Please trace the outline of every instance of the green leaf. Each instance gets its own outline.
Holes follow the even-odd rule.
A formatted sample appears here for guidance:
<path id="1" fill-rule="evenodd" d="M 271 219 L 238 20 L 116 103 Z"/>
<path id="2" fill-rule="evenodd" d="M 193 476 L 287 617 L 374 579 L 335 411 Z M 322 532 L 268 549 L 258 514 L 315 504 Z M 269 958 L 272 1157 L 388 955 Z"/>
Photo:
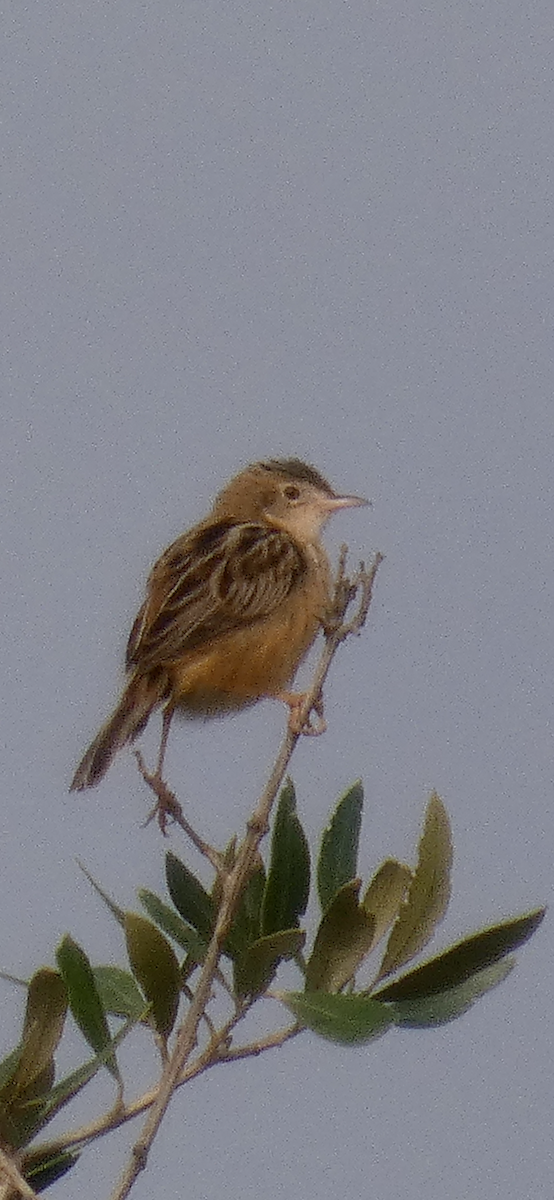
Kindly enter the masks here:
<path id="1" fill-rule="evenodd" d="M 362 901 L 362 906 L 366 912 L 374 917 L 375 923 L 375 930 L 372 948 L 377 945 L 397 916 L 412 878 L 412 873 L 409 867 L 393 859 L 387 859 L 381 864 L 367 888 Z"/>
<path id="2" fill-rule="evenodd" d="M 248 946 L 258 939 L 260 931 L 262 905 L 266 880 L 265 870 L 261 857 L 243 889 L 239 902 L 237 911 L 233 919 L 231 928 L 224 944 L 224 952 L 234 959 L 244 953 Z"/>
<path id="3" fill-rule="evenodd" d="M 145 996 L 152 1006 L 152 1018 L 156 1029 L 162 1037 L 167 1038 L 173 1029 L 179 1004 L 181 979 L 178 961 L 169 942 L 157 927 L 140 914 L 128 911 L 125 915 L 125 932 L 128 954 L 131 968 Z"/>
<path id="4" fill-rule="evenodd" d="M 79 1160 L 80 1155 L 76 1153 L 64 1152 L 60 1152 L 43 1158 L 36 1156 L 34 1160 L 28 1164 L 25 1158 L 22 1169 L 24 1177 L 35 1193 L 39 1194 L 63 1177 Z"/>
<path id="5" fill-rule="evenodd" d="M 317 887 L 322 912 L 326 911 L 339 889 L 357 875 L 357 866 L 358 846 L 363 803 L 363 789 L 361 781 L 356 781 L 339 801 L 323 834 L 317 869 Z"/>
<path id="6" fill-rule="evenodd" d="M 124 911 L 109 895 L 94 878 L 82 862 L 77 860 L 78 866 L 118 923 L 123 927 L 124 919 Z"/>
<path id="7" fill-rule="evenodd" d="M 56 960 L 67 989 L 69 1004 L 74 1019 L 91 1048 L 98 1053 L 108 1048 L 111 1043 L 111 1037 L 104 1009 L 96 985 L 92 968 L 88 958 L 83 950 L 69 935 L 65 935 L 56 951 Z M 107 1067 L 116 1080 L 120 1078 L 115 1056 L 112 1052 L 106 1062 Z"/>
<path id="8" fill-rule="evenodd" d="M 339 995 L 319 992 L 311 993 L 280 992 L 277 996 L 293 1013 L 301 1024 L 323 1037 L 339 1044 L 350 1045 L 366 1043 L 384 1034 L 393 1024 L 392 1016 L 388 1011 L 388 1006 L 382 1005 L 368 997 L 356 995 Z"/>
<path id="9" fill-rule="evenodd" d="M 253 998 L 265 992 L 282 960 L 295 957 L 303 947 L 305 939 L 305 932 L 295 928 L 290 930 L 282 931 L 260 938 L 247 948 L 235 962 L 234 971 L 235 990 L 241 998 L 248 996 Z"/>
<path id="10" fill-rule="evenodd" d="M 129 1021 L 120 1029 L 107 1047 L 92 1059 L 83 1064 L 52 1087 L 42 1103 L 36 1124 L 35 1132 L 42 1128 L 70 1101 L 79 1093 L 107 1062 L 134 1026 L 135 1022 Z"/>
<path id="11" fill-rule="evenodd" d="M 183 919 L 194 928 L 207 944 L 211 939 L 215 923 L 216 911 L 212 900 L 200 882 L 176 856 L 169 852 L 166 856 L 166 879 L 171 898 L 177 910 Z"/>
<path id="12" fill-rule="evenodd" d="M 270 863 L 263 901 L 260 932 L 264 936 L 284 930 L 288 930 L 298 926 L 300 917 L 305 911 L 308 903 L 310 883 L 310 859 L 308 843 L 296 811 L 296 798 L 292 781 L 288 780 L 281 792 L 273 826 Z"/>
<path id="13" fill-rule="evenodd" d="M 138 894 L 139 899 L 149 916 L 161 929 L 168 936 L 198 963 L 204 962 L 207 945 L 206 941 L 199 937 L 195 929 L 184 921 L 175 911 L 155 894 L 147 889 L 139 889 Z"/>
<path id="14" fill-rule="evenodd" d="M 120 967 L 113 965 L 101 965 L 94 968 L 94 976 L 99 995 L 105 1011 L 119 1017 L 124 1018 L 136 1024 L 146 1018 L 149 1008 L 132 975 Z"/>
<path id="15" fill-rule="evenodd" d="M 510 956 L 476 973 L 457 986 L 442 992 L 417 999 L 386 1003 L 394 1018 L 395 1024 L 401 1027 L 412 1028 L 429 1028 L 444 1024 L 460 1017 L 484 994 L 501 983 L 512 970 L 515 965 L 515 956 Z"/>
<path id="16" fill-rule="evenodd" d="M 51 968 L 45 967 L 39 969 L 30 980 L 28 990 L 22 1042 L 22 1052 L 15 1078 L 12 1082 L 12 1088 L 17 1079 L 20 1092 L 24 1092 L 53 1062 L 53 1055 L 58 1046 L 63 1032 L 68 1004 L 68 996 L 65 984 L 59 973 Z"/>
<path id="17" fill-rule="evenodd" d="M 57 971 L 44 967 L 37 971 L 28 984 L 26 1011 L 20 1047 L 9 1056 L 4 1065 L 5 1076 L 0 1095 L 1 1102 L 18 1103 L 36 1094 L 37 1086 L 40 1090 L 45 1083 L 48 1087 L 48 1077 L 53 1075 L 53 1056 L 62 1035 L 67 1009 L 67 992 L 64 982 Z M 9 1060 L 12 1060 L 12 1071 L 9 1070 Z"/>
<path id="18" fill-rule="evenodd" d="M 331 992 L 338 991 L 353 975 L 372 945 L 376 921 L 359 906 L 358 899 L 361 882 L 358 878 L 342 886 L 322 918 L 306 971 L 306 992 L 322 991 Z"/>
<path id="19" fill-rule="evenodd" d="M 0 1105 L 0 1136 L 13 1147 L 18 1149 L 26 1145 L 32 1140 L 43 1125 L 42 1111 L 54 1080 L 55 1068 L 53 1058 L 25 1089 L 6 1097 Z"/>
<path id="20" fill-rule="evenodd" d="M 461 941 L 446 951 L 397 980 L 373 993 L 374 998 L 389 1001 L 417 1000 L 455 987 L 498 961 L 529 939 L 538 927 L 544 917 L 545 909 L 541 908 L 486 929 Z"/>
<path id="21" fill-rule="evenodd" d="M 79 1067 L 54 1086 L 47 1081 L 40 1092 L 29 1088 L 29 1094 L 22 1100 L 18 1097 L 11 1106 L 7 1103 L 0 1104 L 0 1122 L 1 1136 L 15 1148 L 20 1148 L 28 1144 L 68 1102 L 72 1100 L 113 1056 L 115 1051 L 133 1026 L 133 1022 L 128 1022 L 102 1051 L 92 1060 Z M 49 1080 L 53 1081 L 53 1063 Z"/>
<path id="22" fill-rule="evenodd" d="M 452 860 L 452 844 L 450 826 L 446 810 L 437 793 L 433 791 L 427 807 L 423 832 L 418 847 L 418 860 L 406 898 L 390 934 L 378 977 L 379 981 L 406 964 L 428 943 L 447 908 L 450 895 L 450 875 Z"/>
<path id="23" fill-rule="evenodd" d="M 5 1087 L 11 1082 L 21 1057 L 21 1052 L 22 1048 L 20 1044 L 5 1057 L 0 1064 L 0 1098 L 2 1095 Z"/>
<path id="24" fill-rule="evenodd" d="M 67 1007 L 67 985 L 57 971 L 43 967 L 30 981 L 24 1030 L 18 1068 L 3 1091 L 0 1124 L 2 1135 L 13 1146 L 19 1148 L 29 1143 L 44 1126 L 49 1118 L 54 1092 L 54 1053 L 62 1034 Z M 109 1053 L 113 1062 L 113 1050 L 110 1045 Z"/>

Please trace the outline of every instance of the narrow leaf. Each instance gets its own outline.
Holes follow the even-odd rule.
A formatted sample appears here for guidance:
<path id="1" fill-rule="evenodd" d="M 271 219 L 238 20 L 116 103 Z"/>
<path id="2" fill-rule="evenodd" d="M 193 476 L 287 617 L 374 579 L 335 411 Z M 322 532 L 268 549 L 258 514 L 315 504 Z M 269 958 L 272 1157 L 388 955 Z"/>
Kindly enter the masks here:
<path id="1" fill-rule="evenodd" d="M 322 912 L 326 911 L 339 889 L 357 875 L 358 848 L 363 802 L 363 789 L 361 781 L 356 781 L 339 801 L 323 834 L 317 869 L 317 887 Z"/>
<path id="2" fill-rule="evenodd" d="M 196 964 L 204 961 L 207 943 L 199 936 L 194 928 L 183 920 L 175 910 L 168 905 L 155 894 L 147 889 L 139 889 L 138 898 L 149 916 L 161 929 L 168 936 L 179 946 L 195 959 Z"/>
<path id="3" fill-rule="evenodd" d="M 109 895 L 94 878 L 82 862 L 77 860 L 78 866 L 118 923 L 122 926 L 124 919 L 124 911 Z"/>
<path id="4" fill-rule="evenodd" d="M 509 956 L 476 973 L 457 986 L 442 992 L 417 999 L 388 1003 L 387 1007 L 392 1014 L 397 1025 L 408 1028 L 429 1028 L 447 1023 L 463 1015 L 479 998 L 498 985 L 510 974 L 515 964 L 515 956 Z"/>
<path id="5" fill-rule="evenodd" d="M 310 882 L 310 859 L 308 843 L 296 811 L 296 799 L 292 781 L 288 780 L 281 792 L 273 826 L 270 863 L 263 901 L 260 933 L 265 936 L 283 930 L 288 930 L 298 926 L 300 916 L 305 912 L 308 902 Z"/>
<path id="6" fill-rule="evenodd" d="M 213 932 L 216 912 L 212 899 L 206 891 L 201 883 L 176 856 L 169 852 L 166 856 L 166 878 L 168 887 L 173 903 L 183 919 L 194 928 L 205 942 L 209 942 Z"/>
<path id="7" fill-rule="evenodd" d="M 101 965 L 94 968 L 94 976 L 99 995 L 105 1011 L 119 1017 L 124 1018 L 136 1024 L 145 1019 L 149 1008 L 132 975 L 120 967 L 113 965 Z"/>
<path id="8" fill-rule="evenodd" d="M 0 1127 L 2 1136 L 13 1147 L 18 1149 L 28 1144 L 35 1136 L 42 1126 L 42 1110 L 53 1083 L 55 1071 L 54 1061 L 52 1058 L 39 1074 L 35 1075 L 31 1082 L 8 1095 L 0 1106 Z"/>
<path id="9" fill-rule="evenodd" d="M 361 882 L 358 878 L 342 886 L 322 918 L 306 971 L 306 992 L 322 991 L 331 992 L 338 991 L 352 977 L 372 945 L 376 921 L 359 906 L 358 899 Z"/>
<path id="10" fill-rule="evenodd" d="M 108 1048 L 112 1042 L 105 1014 L 96 985 L 91 965 L 84 951 L 69 935 L 65 935 L 56 952 L 56 960 L 67 989 L 69 1004 L 74 1019 L 91 1048 L 98 1053 Z M 107 1067 L 115 1078 L 119 1080 L 119 1073 L 114 1053 L 111 1053 L 106 1062 Z"/>
<path id="11" fill-rule="evenodd" d="M 27 1164 L 27 1160 L 24 1159 L 22 1170 L 25 1178 L 35 1193 L 39 1194 L 61 1178 L 78 1162 L 80 1154 L 63 1151 L 42 1159 L 36 1155 L 32 1163 Z"/>
<path id="12" fill-rule="evenodd" d="M 22 1048 L 20 1044 L 5 1057 L 0 1064 L 0 1099 L 7 1084 L 10 1084 L 20 1060 Z"/>
<path id="13" fill-rule="evenodd" d="M 67 992 L 63 980 L 58 972 L 46 967 L 38 970 L 29 982 L 26 1009 L 21 1045 L 13 1055 L 14 1069 L 7 1077 L 0 1093 L 2 1100 L 9 1098 L 10 1104 L 36 1094 L 35 1083 L 40 1087 L 53 1072 L 53 1056 L 62 1035 L 67 1009 Z"/>
<path id="14" fill-rule="evenodd" d="M 54 1070 L 53 1060 L 35 1080 L 23 1099 L 17 1098 L 14 1103 L 5 1107 L 0 1106 L 2 1136 L 15 1148 L 26 1146 L 53 1118 L 90 1080 L 100 1069 L 115 1059 L 115 1050 L 133 1026 L 131 1022 L 120 1030 L 114 1039 L 91 1061 L 85 1064 L 53 1086 Z"/>
<path id="15" fill-rule="evenodd" d="M 42 967 L 35 973 L 29 982 L 23 1032 L 24 1044 L 40 1025 L 49 1038 L 49 1045 L 43 1047 L 43 1066 L 51 1057 L 59 1043 L 63 1030 L 67 1008 L 67 991 L 63 980 L 58 972 L 48 967 Z M 34 1066 L 40 1067 L 37 1061 Z"/>
<path id="16" fill-rule="evenodd" d="M 418 1000 L 423 997 L 437 994 L 457 986 L 498 961 L 529 939 L 541 923 L 545 912 L 543 908 L 486 929 L 459 942 L 448 950 L 373 994 L 375 998 L 390 1001 Z"/>
<path id="17" fill-rule="evenodd" d="M 254 997 L 261 995 L 270 984 L 281 961 L 295 956 L 302 949 L 305 939 L 305 932 L 295 928 L 290 930 L 282 931 L 260 938 L 247 948 L 234 964 L 234 977 L 236 993 L 242 998 L 247 996 Z"/>
<path id="18" fill-rule="evenodd" d="M 356 995 L 333 995 L 321 992 L 307 993 L 281 992 L 278 997 L 292 1012 L 301 1024 L 323 1037 L 339 1044 L 350 1045 L 366 1043 L 382 1035 L 391 1027 L 393 1020 L 387 1006 L 379 1004 L 368 997 Z"/>
<path id="19" fill-rule="evenodd" d="M 387 859 L 381 865 L 370 882 L 363 897 L 362 906 L 366 912 L 374 917 L 375 923 L 375 930 L 372 948 L 378 943 L 395 920 L 397 916 L 412 878 L 412 873 L 409 867 L 393 859 Z"/>
<path id="20" fill-rule="evenodd" d="M 123 1029 L 104 1051 L 92 1061 L 79 1068 L 55 1086 L 45 1086 L 41 1094 L 31 1101 L 16 1102 L 13 1106 L 0 1107 L 0 1125 L 3 1137 L 15 1148 L 21 1148 L 29 1144 L 36 1136 L 53 1118 L 60 1109 L 74 1097 L 107 1062 L 108 1058 L 113 1057 L 115 1048 L 126 1034 L 127 1030 Z"/>
<path id="21" fill-rule="evenodd" d="M 125 1038 L 134 1026 L 135 1022 L 129 1021 L 120 1029 L 105 1049 L 91 1060 L 83 1064 L 53 1086 L 43 1103 L 40 1115 L 40 1122 L 37 1126 L 37 1130 L 43 1127 L 70 1101 L 81 1091 L 106 1063 L 109 1058 Z"/>
<path id="22" fill-rule="evenodd" d="M 166 1039 L 171 1032 L 176 1018 L 180 994 L 180 974 L 179 965 L 170 943 L 155 925 L 138 913 L 128 912 L 125 915 L 125 932 L 127 947 L 131 968 L 146 998 L 152 1004 L 152 1017 L 156 1030 Z"/>
<path id="23" fill-rule="evenodd" d="M 243 954 L 251 943 L 257 940 L 260 934 L 261 920 L 261 912 L 266 881 L 265 867 L 260 857 L 257 865 L 243 889 L 235 916 L 224 946 L 225 953 L 234 959 Z"/>
<path id="24" fill-rule="evenodd" d="M 406 900 L 402 905 L 397 919 L 390 934 L 378 977 L 382 979 L 408 962 L 428 943 L 446 910 L 450 895 L 450 875 L 452 860 L 452 846 L 450 826 L 446 810 L 439 796 L 434 791 L 428 803 L 423 831 L 419 844 L 417 865 L 413 875 Z"/>

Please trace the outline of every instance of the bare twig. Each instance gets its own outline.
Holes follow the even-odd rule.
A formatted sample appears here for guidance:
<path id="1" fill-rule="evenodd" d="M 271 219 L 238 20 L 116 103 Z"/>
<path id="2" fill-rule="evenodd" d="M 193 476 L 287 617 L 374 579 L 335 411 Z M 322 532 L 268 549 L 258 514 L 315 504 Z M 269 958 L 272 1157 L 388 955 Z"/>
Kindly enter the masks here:
<path id="1" fill-rule="evenodd" d="M 218 1061 L 222 1063 L 231 1062 L 251 1057 L 256 1057 L 272 1048 L 278 1048 L 302 1032 L 302 1027 L 296 1023 L 284 1029 L 277 1031 L 258 1041 L 237 1047 L 231 1047 L 221 1053 Z"/>
<path id="2" fill-rule="evenodd" d="M 278 1048 L 303 1030 L 297 1024 L 274 1032 L 255 1042 L 236 1047 L 228 1046 L 232 1030 L 241 1018 L 240 1014 L 231 1019 L 221 1028 L 195 1061 L 185 1068 L 177 1084 L 179 1088 L 210 1068 L 241 1059 L 258 1056 L 267 1050 Z M 48 1142 L 35 1146 L 29 1156 L 36 1157 L 40 1151 L 41 1159 L 65 1151 L 82 1149 L 85 1145 L 127 1123 L 149 1110 L 155 1102 L 158 1094 L 158 1084 L 115 1114 L 111 1112 L 90 1123 Z M 4 1199 L 0 1192 L 0 1200 Z"/>
<path id="3" fill-rule="evenodd" d="M 37 1195 L 22 1176 L 15 1162 L 0 1147 L 0 1200 L 19 1200 L 20 1196 L 24 1200 L 37 1200 Z"/>
<path id="4" fill-rule="evenodd" d="M 174 793 L 160 776 L 157 771 L 153 773 L 148 771 L 142 755 L 138 749 L 134 751 L 140 772 L 144 780 L 157 797 L 157 803 L 147 819 L 148 824 L 156 815 L 161 829 L 165 835 L 168 816 L 181 827 L 196 848 L 211 864 L 217 873 L 221 872 L 223 865 L 222 854 L 199 836 L 184 816 L 181 806 Z"/>
<path id="5" fill-rule="evenodd" d="M 157 1095 L 122 1176 L 112 1195 L 112 1200 L 125 1200 L 140 1172 L 145 1168 L 148 1154 L 174 1092 L 182 1080 L 187 1061 L 196 1044 L 198 1031 L 205 1007 L 209 1000 L 221 953 L 244 887 L 248 879 L 261 841 L 268 830 L 271 810 L 299 737 L 302 725 L 308 722 L 312 710 L 321 707 L 323 686 L 333 658 L 340 644 L 351 633 L 359 632 L 369 612 L 373 584 L 382 556 L 377 554 L 369 571 L 362 566 L 354 579 L 350 581 L 345 574 L 346 548 L 342 546 L 333 600 L 332 623 L 326 631 L 326 640 L 309 689 L 300 712 L 299 731 L 287 729 L 274 765 L 255 811 L 248 822 L 246 834 L 238 850 L 235 864 L 229 872 L 221 876 L 221 899 L 214 932 L 201 970 L 195 993 L 182 1026 L 178 1032 L 173 1052 L 161 1078 Z M 360 598 L 358 609 L 351 621 L 344 623 L 348 607 L 358 594 Z"/>

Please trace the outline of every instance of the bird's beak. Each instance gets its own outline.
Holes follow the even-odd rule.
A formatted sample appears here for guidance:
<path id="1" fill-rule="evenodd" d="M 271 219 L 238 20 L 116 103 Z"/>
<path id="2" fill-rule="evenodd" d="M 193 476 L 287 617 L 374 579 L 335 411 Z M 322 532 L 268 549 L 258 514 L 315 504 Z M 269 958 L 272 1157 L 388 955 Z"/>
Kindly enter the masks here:
<path id="1" fill-rule="evenodd" d="M 364 498 L 353 496 L 333 496 L 331 497 L 326 497 L 324 503 L 324 508 L 330 513 L 346 508 L 355 507 L 368 506 L 371 502 Z"/>

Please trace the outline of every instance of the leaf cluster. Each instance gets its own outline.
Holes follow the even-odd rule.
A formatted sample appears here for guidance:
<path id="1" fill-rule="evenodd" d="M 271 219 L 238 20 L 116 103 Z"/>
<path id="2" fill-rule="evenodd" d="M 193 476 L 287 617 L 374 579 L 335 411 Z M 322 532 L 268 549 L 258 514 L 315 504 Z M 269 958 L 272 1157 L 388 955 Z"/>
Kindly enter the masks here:
<path id="1" fill-rule="evenodd" d="M 314 874 L 319 912 L 311 938 L 300 924 L 307 911 L 312 875 L 309 846 L 298 815 L 293 783 L 289 780 L 281 791 L 275 814 L 267 865 L 257 854 L 224 940 L 216 981 L 233 1012 L 218 1027 L 207 1009 L 203 1015 L 207 1038 L 189 1075 L 221 1061 L 256 1053 L 306 1028 L 333 1042 L 352 1045 L 369 1042 L 393 1028 L 428 1028 L 460 1017 L 474 1002 L 505 978 L 514 965 L 513 951 L 530 937 L 545 915 L 541 908 L 473 934 L 420 966 L 405 971 L 431 939 L 449 904 L 452 842 L 446 809 L 435 792 L 429 800 L 414 866 L 387 857 L 365 884 L 357 869 L 363 798 L 362 783 L 355 783 L 338 802 L 322 835 Z M 56 968 L 42 966 L 28 983 L 26 1010 L 20 1042 L 0 1065 L 0 1137 L 4 1145 L 22 1153 L 23 1174 L 38 1194 L 72 1167 L 87 1136 L 62 1139 L 44 1146 L 30 1144 L 99 1070 L 107 1070 L 115 1083 L 114 1126 L 138 1110 L 124 1105 L 118 1046 L 132 1028 L 140 1026 L 153 1036 L 164 1064 L 180 1009 L 192 1001 L 195 973 L 204 961 L 217 924 L 226 872 L 233 868 L 236 850 L 233 842 L 222 855 L 223 866 L 210 891 L 174 853 L 166 854 L 167 899 L 142 888 L 137 895 L 143 912 L 124 910 L 88 876 L 123 932 L 127 963 L 93 966 L 83 949 L 67 934 L 56 951 Z M 255 1045 L 233 1045 L 238 1024 L 257 1000 L 272 995 L 293 1014 L 295 1025 Z M 56 1083 L 54 1059 L 70 1013 L 91 1053 L 77 1070 Z M 298 990 L 269 992 L 281 962 L 294 959 L 301 981 Z"/>

